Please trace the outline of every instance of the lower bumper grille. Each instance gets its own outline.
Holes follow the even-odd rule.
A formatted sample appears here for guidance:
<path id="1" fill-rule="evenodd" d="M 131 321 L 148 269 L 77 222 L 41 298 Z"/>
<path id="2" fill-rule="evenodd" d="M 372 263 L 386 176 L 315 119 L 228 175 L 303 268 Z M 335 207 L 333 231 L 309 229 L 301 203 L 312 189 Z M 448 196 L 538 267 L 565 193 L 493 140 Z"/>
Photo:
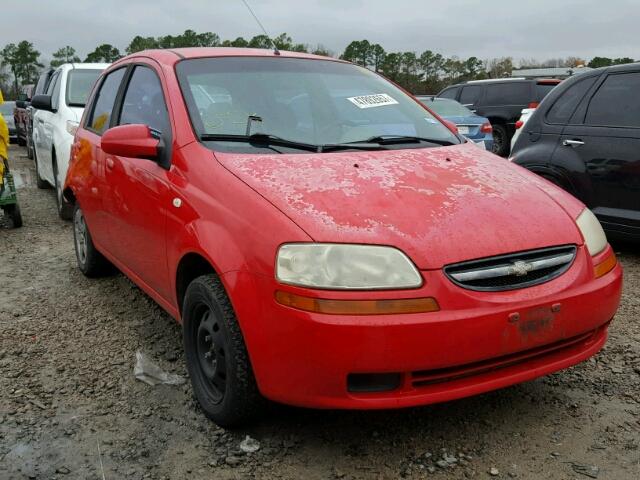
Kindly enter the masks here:
<path id="1" fill-rule="evenodd" d="M 575 258 L 577 250 L 574 245 L 569 245 L 528 251 L 476 260 L 445 266 L 444 271 L 447 277 L 456 284 L 466 289 L 482 291 L 502 291 L 529 287 L 549 281 L 557 277 L 569 269 Z"/>
<path id="2" fill-rule="evenodd" d="M 413 387 L 417 388 L 435 384 L 457 380 L 464 378 L 494 371 L 530 361 L 555 353 L 559 353 L 563 350 L 567 350 L 583 342 L 593 341 L 600 329 L 551 344 L 504 356 L 483 361 L 452 367 L 439 369 L 411 372 L 411 377 L 410 382 Z"/>

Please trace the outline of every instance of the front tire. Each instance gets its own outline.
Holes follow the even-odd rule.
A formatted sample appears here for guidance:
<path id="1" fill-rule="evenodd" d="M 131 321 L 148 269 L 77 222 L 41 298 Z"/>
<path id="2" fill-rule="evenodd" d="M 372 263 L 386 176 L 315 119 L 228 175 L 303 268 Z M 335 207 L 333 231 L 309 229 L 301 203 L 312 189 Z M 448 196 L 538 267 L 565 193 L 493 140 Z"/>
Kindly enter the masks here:
<path id="1" fill-rule="evenodd" d="M 95 248 L 81 209 L 77 202 L 74 207 L 73 216 L 73 232 L 74 244 L 78 268 L 86 276 L 92 278 L 102 276 L 109 272 L 110 264 L 106 258 Z"/>
<path id="2" fill-rule="evenodd" d="M 198 277 L 188 286 L 183 303 L 183 334 L 186 362 L 195 395 L 205 415 L 219 425 L 225 427 L 233 427 L 247 422 L 256 416 L 260 411 L 264 401 L 259 393 L 243 337 L 230 301 L 219 278 L 212 274 Z"/>

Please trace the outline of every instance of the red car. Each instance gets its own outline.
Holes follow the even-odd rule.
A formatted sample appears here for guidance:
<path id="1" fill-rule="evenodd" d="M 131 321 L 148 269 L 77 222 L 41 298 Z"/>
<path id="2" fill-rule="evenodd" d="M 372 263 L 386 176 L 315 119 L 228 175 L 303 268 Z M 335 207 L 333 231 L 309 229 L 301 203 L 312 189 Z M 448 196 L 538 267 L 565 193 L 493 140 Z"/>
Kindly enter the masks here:
<path id="1" fill-rule="evenodd" d="M 545 180 L 470 143 L 413 98 L 377 74 L 344 61 L 304 54 L 247 49 L 213 48 L 138 52 L 113 64 L 99 79 L 76 133 L 64 196 L 75 205 L 74 235 L 78 266 L 86 276 L 97 276 L 113 263 L 183 325 L 186 360 L 194 391 L 206 415 L 223 426 L 248 420 L 266 399 L 304 407 L 370 409 L 406 407 L 456 399 L 526 381 L 579 363 L 601 350 L 620 299 L 623 274 L 596 218 L 577 200 Z"/>

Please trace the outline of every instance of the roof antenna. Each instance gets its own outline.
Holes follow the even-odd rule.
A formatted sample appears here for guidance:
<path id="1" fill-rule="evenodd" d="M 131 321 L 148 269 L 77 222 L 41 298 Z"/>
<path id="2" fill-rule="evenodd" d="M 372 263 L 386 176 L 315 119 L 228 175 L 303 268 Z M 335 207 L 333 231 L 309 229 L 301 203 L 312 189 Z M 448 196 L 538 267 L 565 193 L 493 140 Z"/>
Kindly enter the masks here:
<path id="1" fill-rule="evenodd" d="M 265 28 L 249 5 L 246 0 L 242 0 L 242 1 L 250 12 L 262 30 L 273 46 L 273 51 L 275 55 L 280 55 L 280 53 L 275 43 L 271 37 L 270 37 Z"/>

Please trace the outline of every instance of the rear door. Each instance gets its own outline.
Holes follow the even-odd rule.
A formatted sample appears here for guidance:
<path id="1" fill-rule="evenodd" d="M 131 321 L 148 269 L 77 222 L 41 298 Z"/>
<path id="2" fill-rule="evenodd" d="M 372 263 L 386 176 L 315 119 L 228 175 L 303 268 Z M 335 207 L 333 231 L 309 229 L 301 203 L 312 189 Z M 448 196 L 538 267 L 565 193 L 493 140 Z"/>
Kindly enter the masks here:
<path id="1" fill-rule="evenodd" d="M 108 218 L 109 240 L 114 256 L 143 281 L 146 285 L 165 298 L 170 298 L 166 252 L 165 230 L 167 209 L 171 204 L 170 189 L 166 170 L 153 160 L 109 155 L 105 155 L 105 176 L 108 192 L 104 199 L 104 209 Z M 121 111 L 116 124 L 144 124 L 151 128 L 170 150 L 173 138 L 163 87 L 156 70 L 150 65 L 137 64 L 132 70 L 122 97 Z"/>
<path id="2" fill-rule="evenodd" d="M 571 124 L 566 127 L 562 136 L 562 148 L 573 151 L 580 158 L 585 172 L 586 202 L 609 231 L 619 231 L 627 234 L 640 235 L 640 69 L 620 72 L 610 72 L 602 78 L 593 95 L 586 99 L 574 115 Z"/>
<path id="3" fill-rule="evenodd" d="M 536 110 L 525 124 L 523 130 L 514 147 L 513 156 L 517 159 L 527 159 L 524 163 L 519 163 L 552 179 L 572 193 L 579 194 L 581 190 L 579 178 L 580 172 L 584 171 L 583 161 L 579 156 L 579 151 L 572 149 L 560 148 L 562 135 L 567 125 L 572 123 L 571 120 L 580 103 L 588 94 L 599 77 L 595 75 L 584 75 L 572 83 L 567 84 L 566 89 L 555 99 L 550 99 L 552 103 L 545 102 Z"/>
<path id="4" fill-rule="evenodd" d="M 101 137 L 108 128 L 111 122 L 111 115 L 126 72 L 126 67 L 112 71 L 103 77 L 92 98 L 83 121 L 83 128 L 79 129 L 73 149 L 76 162 L 82 162 L 82 169 L 86 183 L 77 195 L 94 242 L 100 250 L 113 255 L 112 248 L 108 240 L 108 221 L 104 206 L 111 201 L 108 197 L 109 193 L 104 174 L 104 155 L 100 147 Z"/>

